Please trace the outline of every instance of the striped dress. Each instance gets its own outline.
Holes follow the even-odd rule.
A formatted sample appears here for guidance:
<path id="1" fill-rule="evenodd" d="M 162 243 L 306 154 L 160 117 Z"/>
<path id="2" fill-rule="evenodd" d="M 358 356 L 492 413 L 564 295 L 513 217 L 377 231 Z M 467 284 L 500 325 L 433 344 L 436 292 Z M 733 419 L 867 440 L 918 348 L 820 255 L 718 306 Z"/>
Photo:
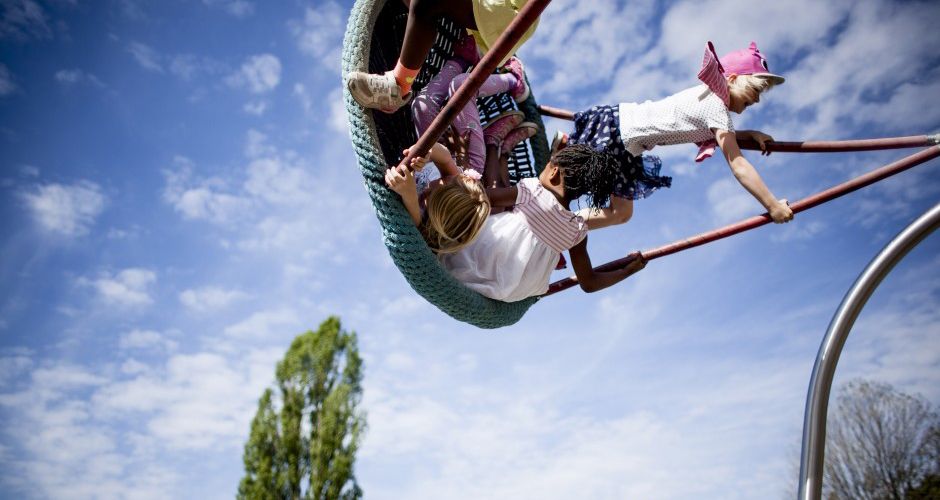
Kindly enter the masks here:
<path id="1" fill-rule="evenodd" d="M 545 293 L 548 289 L 551 274 L 557 264 L 560 253 L 583 241 L 588 229 L 583 219 L 562 206 L 551 192 L 543 188 L 536 177 L 519 181 L 516 203 L 512 211 L 500 213 L 489 217 L 476 240 L 457 253 L 441 255 L 440 259 L 442 264 L 456 279 L 475 291 L 493 299 L 510 302 Z"/>

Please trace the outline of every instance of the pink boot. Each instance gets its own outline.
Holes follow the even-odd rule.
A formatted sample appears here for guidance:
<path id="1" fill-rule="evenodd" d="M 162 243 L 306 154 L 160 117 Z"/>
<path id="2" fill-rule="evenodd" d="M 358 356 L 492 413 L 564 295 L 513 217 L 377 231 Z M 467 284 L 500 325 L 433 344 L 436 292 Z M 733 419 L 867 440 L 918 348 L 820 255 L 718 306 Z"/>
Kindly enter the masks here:
<path id="1" fill-rule="evenodd" d="M 538 126 L 532 122 L 523 122 L 509 132 L 505 137 L 500 147 L 500 154 L 504 155 L 508 153 L 518 144 L 534 136 L 538 130 Z"/>
<path id="2" fill-rule="evenodd" d="M 523 64 L 517 57 L 513 56 L 507 62 L 502 69 L 516 77 L 517 81 L 516 85 L 508 91 L 509 93 L 517 103 L 525 101 L 530 95 L 530 89 L 526 82 L 525 77 Z"/>
<path id="3" fill-rule="evenodd" d="M 491 120 L 483 130 L 484 140 L 484 144 L 489 145 L 494 145 L 499 147 L 508 133 L 517 127 L 524 120 L 524 113 L 517 111 L 505 111 Z"/>

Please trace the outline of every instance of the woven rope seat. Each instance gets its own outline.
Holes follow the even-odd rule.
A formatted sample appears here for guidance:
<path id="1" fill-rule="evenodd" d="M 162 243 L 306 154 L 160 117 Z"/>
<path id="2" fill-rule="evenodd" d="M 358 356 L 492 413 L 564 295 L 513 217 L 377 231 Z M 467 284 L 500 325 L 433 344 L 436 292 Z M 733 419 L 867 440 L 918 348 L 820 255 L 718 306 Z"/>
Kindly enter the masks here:
<path id="1" fill-rule="evenodd" d="M 352 142 L 364 183 L 383 231 L 384 242 L 394 262 L 411 287 L 420 295 L 454 319 L 482 328 L 496 328 L 513 324 L 521 318 L 537 298 L 508 303 L 487 298 L 471 290 L 453 278 L 442 268 L 416 228 L 397 194 L 386 187 L 384 181 L 385 169 L 402 161 L 401 152 L 416 142 L 417 138 L 409 105 L 392 114 L 364 109 L 355 102 L 344 85 L 344 96 Z M 393 68 L 399 56 L 407 18 L 407 10 L 399 0 L 357 0 L 350 15 L 344 40 L 343 57 L 343 75 L 353 71 L 383 72 Z M 533 97 L 517 105 L 506 93 L 477 100 L 482 123 L 508 109 L 518 109 L 526 115 L 526 120 L 539 124 L 539 133 L 513 150 L 509 160 L 510 180 L 516 182 L 522 178 L 535 176 L 547 162 L 549 149 L 537 103 Z M 417 92 L 431 79 L 449 58 L 461 30 L 445 18 L 440 24 L 436 41 L 415 82 L 413 91 Z"/>

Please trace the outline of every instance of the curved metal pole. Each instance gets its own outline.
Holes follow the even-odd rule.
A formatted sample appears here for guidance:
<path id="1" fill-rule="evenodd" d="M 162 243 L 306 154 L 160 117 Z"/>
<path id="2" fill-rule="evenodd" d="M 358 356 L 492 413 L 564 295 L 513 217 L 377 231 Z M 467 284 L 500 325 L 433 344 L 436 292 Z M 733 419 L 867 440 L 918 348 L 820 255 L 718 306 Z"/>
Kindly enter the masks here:
<path id="1" fill-rule="evenodd" d="M 819 500 L 821 496 L 824 461 L 827 409 L 831 386 L 835 370 L 841 351 L 855 321 L 867 301 L 884 278 L 905 255 L 940 226 L 940 204 L 937 204 L 912 223 L 899 234 L 877 255 L 860 275 L 847 293 L 830 323 L 817 355 L 808 391 L 804 420 L 798 500 Z"/>

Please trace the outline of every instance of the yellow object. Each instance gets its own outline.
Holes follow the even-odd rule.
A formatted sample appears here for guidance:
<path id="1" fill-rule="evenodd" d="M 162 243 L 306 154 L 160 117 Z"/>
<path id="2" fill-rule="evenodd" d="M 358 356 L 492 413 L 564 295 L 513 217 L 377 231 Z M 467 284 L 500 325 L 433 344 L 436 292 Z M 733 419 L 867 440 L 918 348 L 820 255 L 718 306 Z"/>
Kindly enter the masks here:
<path id="1" fill-rule="evenodd" d="M 482 55 L 488 52 L 528 0 L 473 0 L 473 10 L 475 21 L 477 25 L 477 30 L 468 30 L 475 39 Z M 504 65 L 509 58 L 532 36 L 538 24 L 538 20 L 536 20 L 507 55 L 500 61 L 499 66 Z"/>

